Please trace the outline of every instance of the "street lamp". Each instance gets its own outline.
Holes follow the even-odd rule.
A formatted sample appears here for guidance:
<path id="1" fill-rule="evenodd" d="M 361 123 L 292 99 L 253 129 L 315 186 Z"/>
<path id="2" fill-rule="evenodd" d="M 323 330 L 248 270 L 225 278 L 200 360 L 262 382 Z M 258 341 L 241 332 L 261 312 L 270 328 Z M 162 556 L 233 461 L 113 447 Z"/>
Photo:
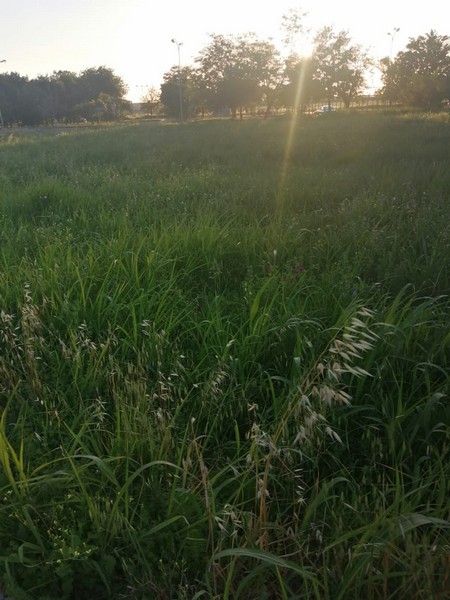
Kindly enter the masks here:
<path id="1" fill-rule="evenodd" d="M 387 35 L 391 37 L 391 44 L 390 49 L 389 62 L 393 61 L 392 60 L 393 49 L 394 39 L 396 35 L 400 30 L 400 28 L 399 27 L 395 27 L 392 31 L 393 32 L 388 32 Z"/>
<path id="2" fill-rule="evenodd" d="M 175 38 L 171 38 L 171 42 L 177 46 L 178 56 L 178 76 L 179 92 L 180 114 L 180 121 L 183 121 L 183 95 L 182 91 L 181 72 L 180 46 L 181 47 L 182 46 L 182 42 L 178 42 Z"/>

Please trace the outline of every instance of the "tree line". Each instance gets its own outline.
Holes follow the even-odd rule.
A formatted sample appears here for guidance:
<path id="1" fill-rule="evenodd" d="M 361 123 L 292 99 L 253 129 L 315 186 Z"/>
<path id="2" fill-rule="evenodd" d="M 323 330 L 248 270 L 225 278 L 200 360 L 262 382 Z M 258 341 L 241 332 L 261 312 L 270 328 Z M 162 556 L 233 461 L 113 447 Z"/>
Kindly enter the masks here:
<path id="1" fill-rule="evenodd" d="M 13 72 L 0 74 L 0 116 L 3 125 L 19 124 L 28 125 L 56 122 L 78 122 L 83 120 L 96 121 L 117 119 L 128 111 L 130 103 L 124 99 L 127 89 L 123 81 L 111 69 L 103 67 L 85 69 L 80 75 L 69 71 L 58 71 L 49 76 L 40 76 L 35 79 L 30 79 Z"/>
<path id="2" fill-rule="evenodd" d="M 394 58 L 383 58 L 378 65 L 361 46 L 354 44 L 346 31 L 337 32 L 331 27 L 324 27 L 314 35 L 312 56 L 300 56 L 293 51 L 283 58 L 273 43 L 258 38 L 252 34 L 240 36 L 212 35 L 209 44 L 199 53 L 194 66 L 174 67 L 164 75 L 160 98 L 166 114 L 173 117 L 183 114 L 191 116 L 208 111 L 230 111 L 234 118 L 250 106 L 264 106 L 267 112 L 275 108 L 292 109 L 316 102 L 343 103 L 346 108 L 367 88 L 367 74 L 376 67 L 381 70 L 382 86 L 378 93 L 387 100 L 423 110 L 436 110 L 449 106 L 450 92 L 450 52 L 449 37 L 433 31 L 410 40 L 405 49 Z M 290 36 L 297 33 L 298 24 L 291 24 Z M 183 103 L 181 112 L 180 97 Z"/>
<path id="3" fill-rule="evenodd" d="M 383 86 L 382 93 L 387 98 L 417 108 L 434 111 L 443 107 L 450 108 L 450 36 L 438 35 L 435 30 L 415 38 L 411 38 L 405 50 L 400 51 L 394 61 L 387 58 L 382 59 L 380 67 L 382 71 Z"/>
<path id="4" fill-rule="evenodd" d="M 160 109 L 166 117 L 191 117 L 208 113 L 242 116 L 245 110 L 256 107 L 268 114 L 275 109 L 296 109 L 313 102 L 342 103 L 347 107 L 365 90 L 367 74 L 376 67 L 381 70 L 382 86 L 379 92 L 387 100 L 426 110 L 437 110 L 450 104 L 450 38 L 433 31 L 409 40 L 408 45 L 393 58 L 385 57 L 377 64 L 360 45 L 353 44 L 348 32 L 324 27 L 313 36 L 311 56 L 302 56 L 292 50 L 305 35 L 301 13 L 292 10 L 284 19 L 285 45 L 290 51 L 282 53 L 272 42 L 251 34 L 233 36 L 212 34 L 209 42 L 199 53 L 192 66 L 174 66 L 164 75 L 160 91 L 150 88 L 143 99 L 143 107 L 152 115 Z M 109 67 L 88 68 L 80 74 L 67 71 L 60 71 L 31 80 L 16 73 L 0 74 L 0 125 L 18 124 L 33 125 L 47 122 L 116 120 L 130 111 L 130 103 L 125 100 L 127 86 Z"/>

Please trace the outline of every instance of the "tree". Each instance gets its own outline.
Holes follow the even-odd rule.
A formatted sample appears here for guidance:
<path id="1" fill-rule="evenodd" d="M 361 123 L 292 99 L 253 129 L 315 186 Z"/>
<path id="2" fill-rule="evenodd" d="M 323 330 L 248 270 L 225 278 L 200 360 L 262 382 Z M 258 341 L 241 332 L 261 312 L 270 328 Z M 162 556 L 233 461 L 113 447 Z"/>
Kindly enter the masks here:
<path id="1" fill-rule="evenodd" d="M 281 28 L 284 36 L 282 41 L 287 54 L 282 61 L 278 57 L 273 63 L 269 84 L 265 86 L 266 106 L 266 117 L 270 112 L 273 106 L 283 106 L 287 108 L 300 108 L 313 94 L 311 75 L 311 63 L 309 53 L 310 44 L 309 39 L 310 29 L 305 27 L 304 20 L 308 13 L 298 9 L 290 9 L 287 13 L 283 14 Z M 306 52 L 301 56 L 301 47 Z"/>
<path id="2" fill-rule="evenodd" d="M 32 125 L 64 119 L 70 120 L 79 117 L 109 120 L 115 119 L 122 115 L 128 107 L 129 103 L 123 97 L 126 91 L 126 87 L 120 78 L 115 75 L 111 70 L 104 67 L 86 69 L 81 75 L 66 71 L 55 72 L 50 76 L 39 76 L 35 79 L 31 80 L 16 73 L 0 74 L 0 105 L 2 113 L 4 124 L 21 123 L 27 125 Z"/>
<path id="3" fill-rule="evenodd" d="M 0 74 L 0 106 L 2 113 L 3 121 L 5 125 L 10 125 L 18 122 L 22 122 L 23 116 L 23 97 L 29 80 L 16 72 Z"/>
<path id="4" fill-rule="evenodd" d="M 302 58 L 295 54 L 288 57 L 285 62 L 284 75 L 285 79 L 277 95 L 277 100 L 280 105 L 287 108 L 300 109 L 312 100 L 320 100 L 322 93 L 322 89 L 318 81 L 313 79 L 313 62 L 311 57 Z"/>
<path id="5" fill-rule="evenodd" d="M 272 43 L 255 39 L 250 46 L 251 53 L 250 60 L 256 68 L 256 74 L 258 82 L 258 89 L 257 98 L 259 101 L 262 97 L 266 105 L 266 116 L 268 115 L 276 99 L 278 90 L 286 78 L 284 61 L 281 59 L 278 51 Z"/>
<path id="6" fill-rule="evenodd" d="M 63 116 L 68 119 L 74 119 L 85 118 L 93 121 L 114 120 L 123 115 L 130 103 L 123 98 L 127 90 L 126 85 L 111 69 L 104 67 L 88 68 L 79 75 L 65 71 L 54 73 L 53 80 L 60 96 L 60 104 Z"/>
<path id="7" fill-rule="evenodd" d="M 53 120 L 54 110 L 52 91 L 47 80 L 41 76 L 37 79 L 29 81 L 21 88 L 17 98 L 17 108 L 18 121 L 25 125 L 32 126 Z"/>
<path id="8" fill-rule="evenodd" d="M 259 101 L 264 91 L 273 81 L 279 70 L 278 53 L 272 43 L 259 39 L 253 33 L 239 36 L 228 36 L 212 34 L 210 43 L 200 53 L 196 60 L 199 74 L 204 95 L 212 109 L 216 110 L 229 108 L 234 119 L 239 111 L 242 118 L 243 108 Z"/>
<path id="9" fill-rule="evenodd" d="M 323 27 L 316 35 L 314 41 L 315 48 L 314 55 L 314 72 L 313 77 L 321 86 L 325 97 L 330 105 L 333 98 L 339 97 L 344 103 L 348 108 L 353 98 L 361 92 L 365 84 L 364 74 L 371 63 L 367 54 L 359 45 L 351 45 L 351 40 L 346 31 L 335 32 L 332 27 Z"/>
<path id="10" fill-rule="evenodd" d="M 382 92 L 387 98 L 401 102 L 407 105 L 425 110 L 438 110 L 441 106 L 444 99 L 450 98 L 450 51 L 449 36 L 439 35 L 432 29 L 429 33 L 410 39 L 405 50 L 398 53 L 394 61 L 387 58 L 382 59 L 381 63 L 383 84 Z"/>
<path id="11" fill-rule="evenodd" d="M 76 73 L 69 71 L 54 71 L 50 78 L 52 85 L 53 92 L 55 96 L 56 112 L 55 117 L 57 120 L 67 118 L 71 116 L 74 107 L 84 101 L 83 93 L 79 85 L 79 77 Z"/>
<path id="12" fill-rule="evenodd" d="M 308 13 L 296 8 L 290 8 L 288 12 L 282 15 L 282 21 L 281 28 L 284 34 L 283 42 L 286 47 L 289 48 L 289 54 L 292 55 L 296 54 L 295 49 L 298 40 L 306 34 L 308 30 L 305 27 L 304 20 Z"/>
<path id="13" fill-rule="evenodd" d="M 173 66 L 170 71 L 164 74 L 161 89 L 160 100 L 165 109 L 165 114 L 170 117 L 180 118 L 180 100 L 182 104 L 182 112 L 184 116 L 192 116 L 195 112 L 195 107 L 192 102 L 193 98 L 192 92 L 194 87 L 195 75 L 195 70 L 191 67 L 183 67 Z"/>
<path id="14" fill-rule="evenodd" d="M 81 101 L 96 100 L 102 93 L 118 100 L 122 99 L 127 91 L 127 88 L 122 79 L 116 75 L 111 69 L 102 66 L 95 68 L 89 68 L 82 72 L 77 81 L 79 88 L 79 92 L 81 95 Z"/>
<path id="15" fill-rule="evenodd" d="M 160 103 L 160 93 L 154 86 L 150 86 L 141 99 L 141 111 L 147 113 L 152 117 L 154 112 L 157 108 Z"/>

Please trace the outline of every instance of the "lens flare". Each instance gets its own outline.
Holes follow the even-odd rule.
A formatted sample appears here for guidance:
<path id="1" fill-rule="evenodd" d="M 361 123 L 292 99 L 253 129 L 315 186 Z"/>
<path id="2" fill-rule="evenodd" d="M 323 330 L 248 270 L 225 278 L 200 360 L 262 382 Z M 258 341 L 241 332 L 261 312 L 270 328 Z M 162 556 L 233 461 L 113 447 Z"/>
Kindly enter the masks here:
<path id="1" fill-rule="evenodd" d="M 301 100 L 306 78 L 306 74 L 308 70 L 307 65 L 307 60 L 303 59 L 301 63 L 298 83 L 294 100 L 293 113 L 289 129 L 281 172 L 277 196 L 277 209 L 279 218 L 281 219 L 284 211 L 286 188 L 286 182 L 294 138 L 296 128 L 299 118 L 299 111 Z"/>

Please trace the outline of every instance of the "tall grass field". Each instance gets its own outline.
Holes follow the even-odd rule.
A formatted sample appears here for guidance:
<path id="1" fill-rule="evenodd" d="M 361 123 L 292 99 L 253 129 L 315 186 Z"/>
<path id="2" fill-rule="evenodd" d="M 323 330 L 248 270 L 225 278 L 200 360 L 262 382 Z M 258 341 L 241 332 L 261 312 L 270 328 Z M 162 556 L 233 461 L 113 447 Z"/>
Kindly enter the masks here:
<path id="1" fill-rule="evenodd" d="M 14 600 L 126 599 L 141 600 L 443 600 L 450 597 L 449 357 L 450 335 L 450 116 L 363 113 L 265 120 L 122 124 L 113 126 L 1 131 L 0 147 L 0 593 Z"/>

